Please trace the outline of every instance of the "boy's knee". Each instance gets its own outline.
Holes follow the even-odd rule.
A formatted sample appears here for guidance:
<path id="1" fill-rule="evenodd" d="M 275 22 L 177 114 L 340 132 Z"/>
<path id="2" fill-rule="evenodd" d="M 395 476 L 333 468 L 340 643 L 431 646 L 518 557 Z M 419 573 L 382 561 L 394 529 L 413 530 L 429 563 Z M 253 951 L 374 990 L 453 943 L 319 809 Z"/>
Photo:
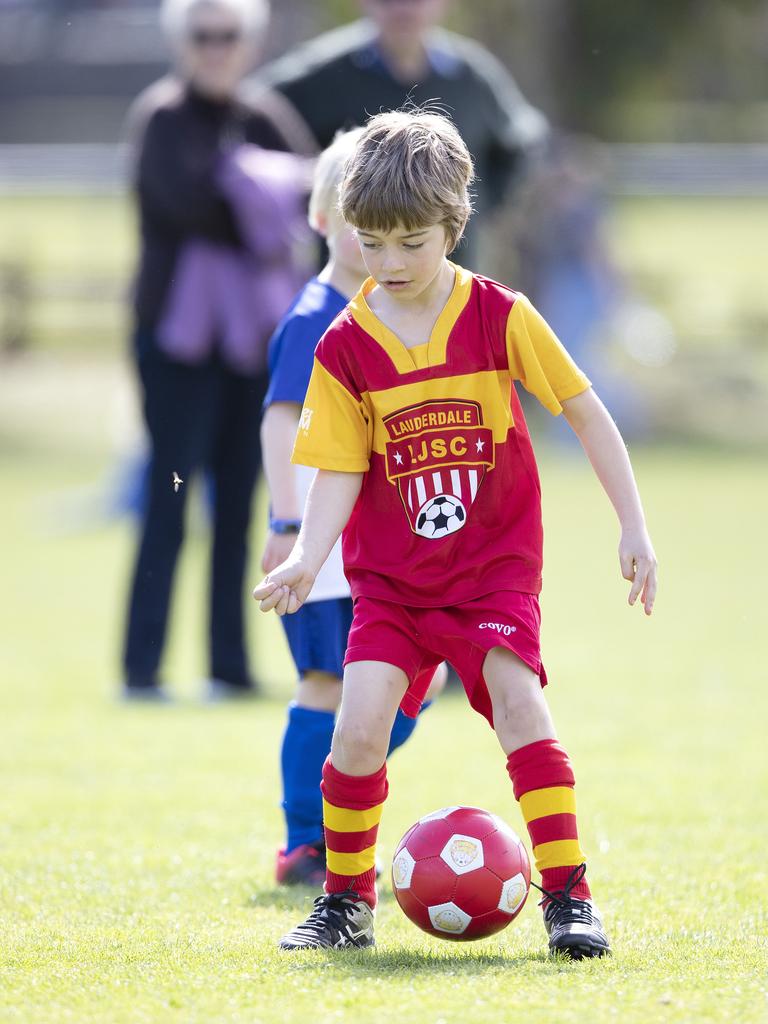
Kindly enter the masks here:
<path id="1" fill-rule="evenodd" d="M 363 774 L 368 774 L 377 770 L 385 760 L 388 747 L 389 735 L 375 723 L 359 721 L 345 721 L 342 717 L 337 723 L 333 740 L 333 752 L 332 757 L 334 765 L 342 771 L 354 771 Z"/>
<path id="2" fill-rule="evenodd" d="M 538 680 L 520 682 L 518 685 L 500 688 L 493 696 L 492 701 L 495 719 L 500 715 L 507 720 L 523 723 L 549 716 L 549 711 Z"/>
<path id="3" fill-rule="evenodd" d="M 487 656 L 484 668 L 484 676 L 494 705 L 511 713 L 519 713 L 527 708 L 537 707 L 545 702 L 539 677 L 530 667 L 511 651 L 503 648 L 494 648 Z"/>

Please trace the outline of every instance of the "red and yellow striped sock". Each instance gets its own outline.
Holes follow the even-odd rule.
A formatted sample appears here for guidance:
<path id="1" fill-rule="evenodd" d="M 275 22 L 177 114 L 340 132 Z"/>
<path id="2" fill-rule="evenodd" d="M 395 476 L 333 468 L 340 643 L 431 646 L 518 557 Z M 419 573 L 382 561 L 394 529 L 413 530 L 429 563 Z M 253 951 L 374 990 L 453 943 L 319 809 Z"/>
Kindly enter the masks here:
<path id="1" fill-rule="evenodd" d="M 366 776 L 350 776 L 336 770 L 328 757 L 323 767 L 321 788 L 323 795 L 323 819 L 325 836 L 327 864 L 325 889 L 328 894 L 352 889 L 374 909 L 377 901 L 375 874 L 375 851 L 379 824 L 388 789 L 385 763 L 376 773 Z"/>
<path id="2" fill-rule="evenodd" d="M 586 859 L 578 838 L 574 787 L 575 779 L 567 753 L 556 740 L 548 739 L 529 744 L 508 755 L 507 768 L 530 835 L 536 867 L 541 872 L 541 886 L 552 893 L 561 890 L 574 867 L 584 863 Z M 591 895 L 588 882 L 584 878 L 571 889 L 572 896 L 587 900 Z"/>

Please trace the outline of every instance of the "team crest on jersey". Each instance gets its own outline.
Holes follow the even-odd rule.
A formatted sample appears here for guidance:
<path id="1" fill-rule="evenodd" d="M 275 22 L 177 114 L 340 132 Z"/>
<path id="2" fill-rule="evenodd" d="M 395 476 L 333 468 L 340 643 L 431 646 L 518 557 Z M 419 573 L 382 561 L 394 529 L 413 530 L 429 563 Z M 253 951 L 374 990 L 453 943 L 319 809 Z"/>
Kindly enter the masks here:
<path id="1" fill-rule="evenodd" d="M 386 447 L 387 478 L 397 487 L 413 533 L 429 539 L 441 539 L 463 528 L 486 471 L 494 466 L 494 446 L 491 428 L 483 426 L 481 406 L 477 402 L 457 399 L 429 401 L 400 410 L 383 418 L 389 437 Z"/>

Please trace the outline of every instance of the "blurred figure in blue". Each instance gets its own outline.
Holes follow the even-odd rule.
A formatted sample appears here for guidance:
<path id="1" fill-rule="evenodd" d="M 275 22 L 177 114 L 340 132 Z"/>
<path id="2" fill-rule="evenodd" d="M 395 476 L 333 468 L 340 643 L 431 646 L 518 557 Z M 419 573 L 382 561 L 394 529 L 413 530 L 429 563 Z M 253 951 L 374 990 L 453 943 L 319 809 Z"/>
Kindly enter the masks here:
<path id="1" fill-rule="evenodd" d="M 152 86 L 136 101 L 132 123 L 141 244 L 134 300 L 134 347 L 150 449 L 147 492 L 129 603 L 123 659 L 125 696 L 130 699 L 164 700 L 158 673 L 165 640 L 173 579 L 184 531 L 184 509 L 190 481 L 198 469 L 207 468 L 215 490 L 210 598 L 210 684 L 212 697 L 247 696 L 256 691 L 246 652 L 242 595 L 252 496 L 261 461 L 260 414 L 267 383 L 266 346 L 269 335 L 303 280 L 296 272 L 294 258 L 306 187 L 304 166 L 288 152 L 289 142 L 266 115 L 243 101 L 238 93 L 242 77 L 253 65 L 268 17 L 267 0 L 165 0 L 161 16 L 175 55 L 175 73 Z"/>
<path id="2" fill-rule="evenodd" d="M 261 69 L 253 84 L 270 85 L 302 118 L 321 150 L 329 146 L 338 130 L 364 124 L 368 117 L 382 110 L 397 109 L 410 100 L 418 104 L 434 101 L 452 117 L 476 163 L 476 208 L 481 217 L 473 217 L 461 246 L 460 263 L 476 269 L 478 239 L 477 228 L 483 217 L 500 205 L 522 173 L 527 157 L 541 145 L 547 134 L 546 118 L 527 101 L 504 66 L 479 43 L 438 27 L 448 9 L 448 0 L 361 0 L 362 20 L 324 34 Z"/>

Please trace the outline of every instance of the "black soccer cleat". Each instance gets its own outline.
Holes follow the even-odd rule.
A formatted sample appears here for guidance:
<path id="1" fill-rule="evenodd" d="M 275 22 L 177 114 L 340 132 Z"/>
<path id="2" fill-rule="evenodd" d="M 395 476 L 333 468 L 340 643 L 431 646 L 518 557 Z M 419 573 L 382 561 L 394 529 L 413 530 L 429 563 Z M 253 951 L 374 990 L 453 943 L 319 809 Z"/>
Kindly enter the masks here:
<path id="1" fill-rule="evenodd" d="M 611 954 L 609 940 L 603 928 L 601 917 L 591 900 L 580 899 L 571 895 L 571 889 L 582 879 L 587 866 L 583 864 L 575 868 L 567 880 L 563 890 L 553 893 L 540 889 L 547 901 L 544 910 L 544 923 L 549 939 L 549 949 L 551 953 L 559 952 L 574 960 L 606 956 Z"/>
<path id="2" fill-rule="evenodd" d="M 374 915 L 369 905 L 354 892 L 347 891 L 337 894 L 324 894 L 314 900 L 314 908 L 306 921 L 284 936 L 279 943 L 279 949 L 294 950 L 310 948 L 338 949 L 345 948 L 366 948 L 374 945 Z"/>

